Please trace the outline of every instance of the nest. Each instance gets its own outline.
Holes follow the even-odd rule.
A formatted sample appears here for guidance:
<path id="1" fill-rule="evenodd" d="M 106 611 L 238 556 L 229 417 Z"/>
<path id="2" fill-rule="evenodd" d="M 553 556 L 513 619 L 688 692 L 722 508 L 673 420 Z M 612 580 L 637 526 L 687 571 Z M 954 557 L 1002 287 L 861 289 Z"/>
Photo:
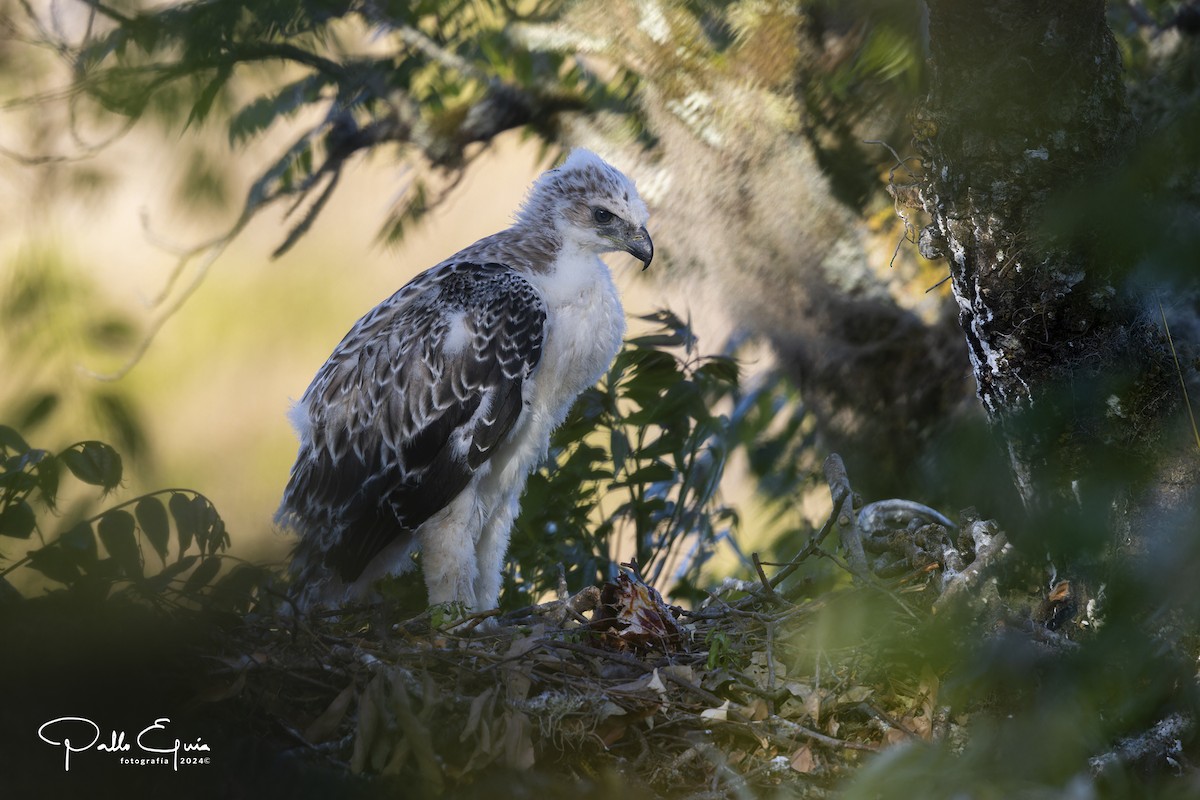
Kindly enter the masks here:
<path id="1" fill-rule="evenodd" d="M 758 581 L 728 580 L 694 610 L 667 605 L 631 563 L 615 582 L 502 616 L 494 612 L 453 620 L 439 608 L 398 624 L 384 607 L 342 609 L 335 618 L 249 616 L 224 644 L 209 700 L 236 700 L 242 722 L 290 756 L 400 785 L 432 795 L 484 786 L 495 792 L 497 775 L 550 777 L 567 787 L 638 786 L 648 795 L 723 797 L 786 787 L 799 796 L 822 796 L 869 754 L 908 741 L 954 736 L 957 724 L 939 696 L 938 678 L 927 666 L 898 671 L 890 652 L 954 595 L 976 592 L 988 560 L 1004 548 L 1003 536 L 992 523 L 966 519 L 962 529 L 928 509 L 898 500 L 857 509 L 838 460 L 828 472 L 835 503 L 832 515 L 793 560 L 777 565 L 754 559 Z M 844 568 L 844 579 L 824 588 L 793 577 L 801 564 L 816 557 L 832 559 Z M 856 641 L 840 647 L 821 631 L 834 620 L 865 613 L 873 618 Z M 834 529 L 840 534 L 845 562 L 821 544 Z"/>

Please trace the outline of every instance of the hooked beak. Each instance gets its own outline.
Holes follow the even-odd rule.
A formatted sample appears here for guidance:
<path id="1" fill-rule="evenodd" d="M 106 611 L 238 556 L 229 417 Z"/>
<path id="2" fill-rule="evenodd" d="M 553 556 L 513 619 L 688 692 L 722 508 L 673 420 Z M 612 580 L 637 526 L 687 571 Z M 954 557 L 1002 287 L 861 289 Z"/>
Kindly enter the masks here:
<path id="1" fill-rule="evenodd" d="M 632 255 L 643 263 L 643 271 L 649 267 L 653 257 L 654 249 L 653 242 L 646 228 L 642 227 L 632 236 L 624 242 L 623 249 Z"/>

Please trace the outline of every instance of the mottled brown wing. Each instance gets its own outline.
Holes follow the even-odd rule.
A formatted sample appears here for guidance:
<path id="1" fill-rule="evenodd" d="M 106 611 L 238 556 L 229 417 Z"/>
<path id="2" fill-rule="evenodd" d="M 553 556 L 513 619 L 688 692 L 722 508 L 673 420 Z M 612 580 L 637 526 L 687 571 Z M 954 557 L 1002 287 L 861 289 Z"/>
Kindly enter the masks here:
<path id="1" fill-rule="evenodd" d="M 425 272 L 358 322 L 324 365 L 305 394 L 300 409 L 309 424 L 278 517 L 310 541 L 346 582 L 358 578 L 372 558 L 397 536 L 412 531 L 456 498 L 516 423 L 523 409 L 523 388 L 541 358 L 547 309 L 530 282 L 501 264 L 454 263 Z"/>

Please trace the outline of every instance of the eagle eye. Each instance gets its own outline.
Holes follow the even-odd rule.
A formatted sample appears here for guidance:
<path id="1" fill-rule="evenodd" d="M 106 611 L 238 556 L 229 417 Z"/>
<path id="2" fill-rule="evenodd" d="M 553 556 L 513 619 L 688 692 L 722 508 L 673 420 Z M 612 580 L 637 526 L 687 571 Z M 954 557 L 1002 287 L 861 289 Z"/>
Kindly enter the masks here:
<path id="1" fill-rule="evenodd" d="M 606 209 L 597 207 L 593 209 L 593 213 L 592 216 L 596 223 L 603 225 L 610 223 L 614 218 L 614 214 L 607 210 Z"/>

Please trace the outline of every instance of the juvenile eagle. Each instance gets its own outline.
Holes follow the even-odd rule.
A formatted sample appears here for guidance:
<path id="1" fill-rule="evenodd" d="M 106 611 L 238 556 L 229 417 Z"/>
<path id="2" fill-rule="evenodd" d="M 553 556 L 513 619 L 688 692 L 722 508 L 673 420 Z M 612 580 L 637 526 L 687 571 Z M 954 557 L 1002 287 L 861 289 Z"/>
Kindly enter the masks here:
<path id="1" fill-rule="evenodd" d="M 631 180 L 593 153 L 577 148 L 563 165 L 538 177 L 511 227 L 474 243 L 414 279 L 359 320 L 331 354 L 290 414 L 301 444 L 276 520 L 300 536 L 291 567 L 302 589 L 302 603 L 334 603 L 363 594 L 375 579 L 406 571 L 419 544 L 430 604 L 457 602 L 477 611 L 496 606 L 510 533 L 527 477 L 547 452 L 551 431 L 562 422 L 578 395 L 602 376 L 618 352 L 625 326 L 624 313 L 608 269 L 598 254 L 621 250 L 650 265 L 654 248 L 646 227 L 648 213 Z"/>

